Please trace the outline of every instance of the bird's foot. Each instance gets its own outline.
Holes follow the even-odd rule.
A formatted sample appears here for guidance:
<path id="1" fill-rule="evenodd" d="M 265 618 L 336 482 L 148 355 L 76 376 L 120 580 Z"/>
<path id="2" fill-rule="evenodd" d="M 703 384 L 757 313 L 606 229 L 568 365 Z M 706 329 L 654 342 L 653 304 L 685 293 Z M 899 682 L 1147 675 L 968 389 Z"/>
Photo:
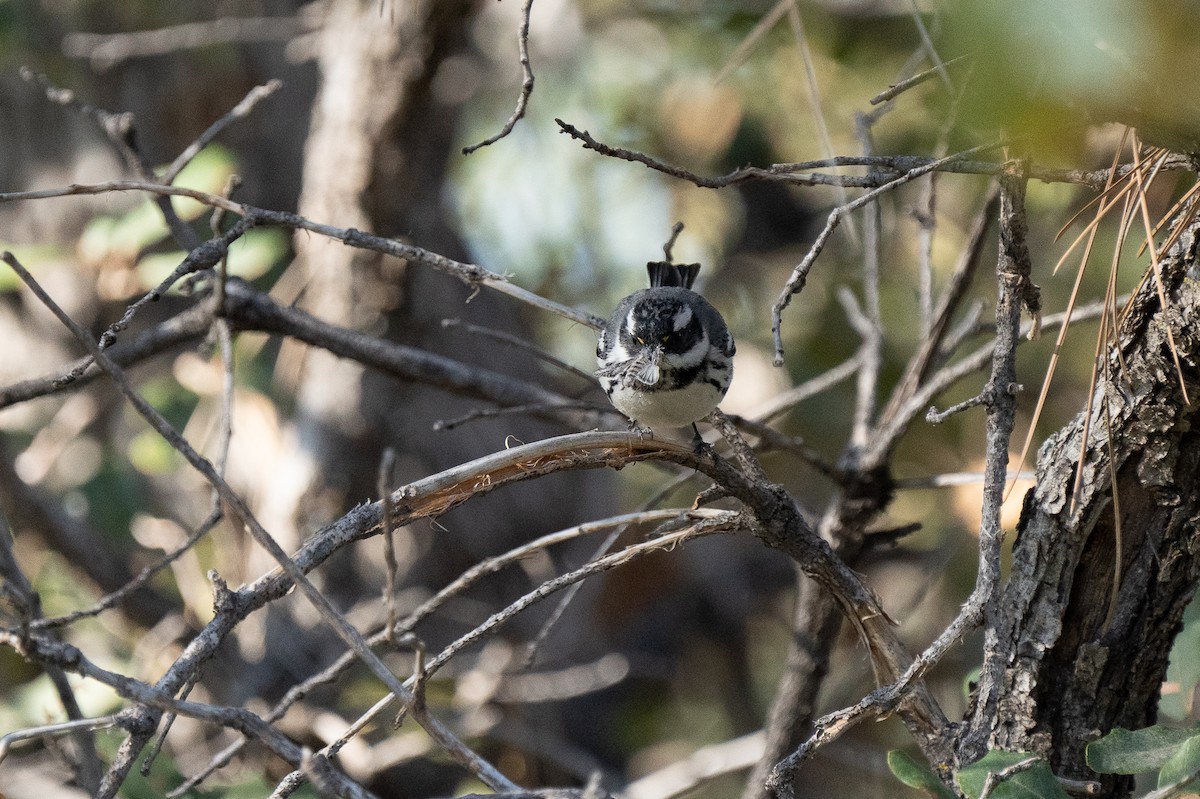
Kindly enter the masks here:
<path id="1" fill-rule="evenodd" d="M 692 444 L 694 453 L 699 456 L 706 456 L 715 458 L 715 450 L 712 445 L 706 442 L 701 435 L 695 423 L 692 423 L 693 437 Z"/>
<path id="2" fill-rule="evenodd" d="M 635 420 L 630 420 L 628 426 L 628 432 L 637 434 L 640 441 L 648 437 L 653 437 L 653 431 L 648 427 L 643 426 Z"/>

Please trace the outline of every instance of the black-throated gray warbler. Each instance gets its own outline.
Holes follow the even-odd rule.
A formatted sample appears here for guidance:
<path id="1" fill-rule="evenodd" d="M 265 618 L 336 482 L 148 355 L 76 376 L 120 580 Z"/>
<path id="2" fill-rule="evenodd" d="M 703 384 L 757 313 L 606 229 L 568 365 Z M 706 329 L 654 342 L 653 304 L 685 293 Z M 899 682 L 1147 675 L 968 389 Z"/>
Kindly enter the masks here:
<path id="1" fill-rule="evenodd" d="M 651 287 L 634 292 L 621 300 L 600 334 L 597 350 L 598 369 L 596 375 L 613 405 L 635 425 L 653 430 L 689 426 L 710 413 L 727 393 L 732 377 L 732 357 L 735 352 L 735 343 L 720 313 L 691 287 L 700 268 L 699 264 L 675 264 L 653 261 L 647 265 Z"/>

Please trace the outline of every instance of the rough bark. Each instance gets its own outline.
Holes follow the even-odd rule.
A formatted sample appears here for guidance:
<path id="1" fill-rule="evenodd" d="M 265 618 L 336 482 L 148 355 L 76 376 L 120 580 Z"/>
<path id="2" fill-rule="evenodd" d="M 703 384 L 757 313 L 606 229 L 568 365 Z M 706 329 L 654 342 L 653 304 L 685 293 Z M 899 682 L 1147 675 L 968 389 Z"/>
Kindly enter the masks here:
<path id="1" fill-rule="evenodd" d="M 996 644 L 987 656 L 1002 662 L 997 685 L 982 685 L 970 728 L 986 731 L 990 747 L 1044 753 L 1060 777 L 1096 779 L 1083 762 L 1086 742 L 1117 725 L 1136 729 L 1154 723 L 1161 682 L 1181 616 L 1200 579 L 1197 520 L 1200 515 L 1200 438 L 1193 427 L 1200 385 L 1200 285 L 1184 275 L 1195 264 L 1199 226 L 1193 225 L 1161 263 L 1162 284 L 1169 301 L 1163 309 L 1153 277 L 1143 286 L 1119 330 L 1118 346 L 1110 349 L 1088 409 L 1047 442 L 1040 451 L 1037 487 L 1028 495 L 1014 550 L 1012 571 L 992 631 Z M 1106 778 L 1105 795 L 1122 795 L 1132 784 Z M 1086 447 L 1077 493 L 1074 487 L 1085 435 Z"/>

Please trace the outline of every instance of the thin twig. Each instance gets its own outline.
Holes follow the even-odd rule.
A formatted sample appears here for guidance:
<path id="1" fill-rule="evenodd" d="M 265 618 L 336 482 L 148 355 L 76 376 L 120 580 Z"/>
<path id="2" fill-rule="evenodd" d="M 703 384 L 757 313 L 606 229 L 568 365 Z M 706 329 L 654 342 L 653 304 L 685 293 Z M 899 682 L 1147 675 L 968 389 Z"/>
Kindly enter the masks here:
<path id="1" fill-rule="evenodd" d="M 977 709 L 968 733 L 962 737 L 961 751 L 970 756 L 982 756 L 987 727 L 987 720 L 999 698 L 996 694 L 1005 665 L 997 660 L 995 616 L 1000 585 L 1001 548 L 1004 536 L 1002 513 L 1012 432 L 1015 422 L 1016 398 L 1007 388 L 1016 383 L 1016 349 L 1019 338 L 1022 308 L 1030 304 L 1031 292 L 1037 292 L 1031 281 L 1031 262 L 1027 240 L 1027 220 L 1024 206 L 1026 175 L 1015 173 L 1001 177 L 1000 242 L 997 270 L 999 293 L 996 310 L 996 341 L 988 387 L 990 397 L 987 412 L 983 497 L 979 538 L 979 566 L 975 586 L 958 617 L 934 643 L 944 651 L 967 630 L 986 619 L 983 669 L 981 673 Z"/>
<path id="2" fill-rule="evenodd" d="M 394 646 L 398 646 L 396 636 L 397 609 L 396 602 L 398 567 L 395 551 L 392 491 L 392 476 L 394 472 L 396 456 L 394 448 L 388 446 L 382 454 L 378 473 L 377 489 L 381 498 L 383 510 L 383 522 L 382 535 L 384 546 L 384 558 L 386 573 L 384 600 L 387 613 L 387 623 L 385 628 L 390 643 Z"/>
<path id="3" fill-rule="evenodd" d="M 840 287 L 838 297 L 852 326 L 862 340 L 858 348 L 862 356 L 854 389 L 854 412 L 851 418 L 850 435 L 844 460 L 851 467 L 863 453 L 870 437 L 871 421 L 875 419 L 878 399 L 878 385 L 883 364 L 883 319 L 880 310 L 880 253 L 882 233 L 882 215 L 878 203 L 871 203 L 863 209 L 864 222 L 862 275 L 863 279 L 863 308 L 859 308 L 857 299 L 848 287 Z M 865 156 L 874 152 L 871 134 L 871 120 L 864 114 L 858 114 L 854 126 Z"/>
<path id="4" fill-rule="evenodd" d="M 120 152 L 128 168 L 144 180 L 152 181 L 156 180 L 153 165 L 139 146 L 134 115 L 130 112 L 116 113 L 79 101 L 74 92 L 54 85 L 47 76 L 34 72 L 26 67 L 21 67 L 20 76 L 28 82 L 40 84 L 48 100 L 62 106 L 72 108 L 92 119 Z M 167 196 L 155 196 L 155 201 L 174 240 L 183 250 L 189 250 L 200 244 L 196 232 L 181 220 Z"/>
<path id="5" fill-rule="evenodd" d="M 887 89 L 870 98 L 869 103 L 873 105 L 878 105 L 893 99 L 902 93 L 936 76 L 940 77 L 945 72 L 945 68 L 962 61 L 970 56 L 962 55 L 940 63 L 940 64 L 897 83 L 892 85 Z"/>
<path id="6" fill-rule="evenodd" d="M 1040 762 L 1044 762 L 1041 757 L 1034 755 L 995 771 L 989 772 L 986 777 L 978 799 L 988 799 L 999 785 L 1009 779 L 1032 768 Z"/>
<path id="7" fill-rule="evenodd" d="M 776 4 L 760 18 L 728 57 L 723 65 L 713 80 L 713 84 L 720 84 L 738 67 L 743 64 L 760 41 L 787 12 L 794 0 L 777 0 Z"/>
<path id="8" fill-rule="evenodd" d="M 943 423 L 951 417 L 969 409 L 989 404 L 991 400 L 990 394 L 986 390 L 968 399 L 955 404 L 944 410 L 939 410 L 935 407 L 931 406 L 926 413 L 925 421 L 933 425 L 938 425 Z"/>
<path id="9" fill-rule="evenodd" d="M 526 645 L 520 663 L 521 670 L 528 670 L 532 668 L 543 645 L 584 586 L 582 581 L 569 586 L 551 611 L 549 615 Z M 629 527 L 627 523 L 612 529 L 587 558 L 585 562 L 598 559 L 608 554 L 614 545 Z"/>
<path id="10" fill-rule="evenodd" d="M 165 714 L 162 722 L 156 732 L 154 740 L 145 756 L 141 760 L 139 771 L 143 777 L 148 777 L 159 753 L 177 717 L 174 711 L 168 710 Z M 186 700 L 189 696 L 199 678 L 199 673 L 190 676 L 178 695 L 179 699 Z"/>
<path id="11" fill-rule="evenodd" d="M 911 10 L 915 25 L 918 31 L 923 45 L 937 73 L 947 88 L 953 90 L 953 85 L 945 66 L 938 54 L 928 30 L 921 16 L 916 0 L 910 0 Z"/>
<path id="12" fill-rule="evenodd" d="M 0 737 L 0 764 L 6 757 L 13 744 L 30 739 L 73 734 L 80 731 L 93 731 L 112 728 L 119 725 L 121 718 L 120 713 L 106 716 L 74 720 L 30 727 L 8 733 Z"/>
<path id="13" fill-rule="evenodd" d="M 596 380 L 594 375 L 560 359 L 552 353 L 524 338 L 505 331 L 473 324 L 457 318 L 441 320 L 442 327 L 460 329 L 469 334 L 484 337 L 529 354 L 549 365 L 580 378 L 590 384 L 595 384 Z"/>
<path id="14" fill-rule="evenodd" d="M 393 729 L 398 729 L 410 711 L 424 712 L 426 707 L 425 689 L 428 676 L 428 672 L 425 665 L 427 649 L 423 641 L 411 632 L 405 634 L 399 639 L 399 643 L 411 647 L 414 654 L 414 665 L 412 675 L 407 684 L 411 683 L 411 691 L 412 695 L 409 704 L 401 708 L 394 718 L 392 724 Z"/>
<path id="15" fill-rule="evenodd" d="M 954 362 L 943 367 L 931 374 L 928 378 L 897 413 L 895 418 L 879 431 L 879 436 L 893 440 L 915 415 L 928 408 L 934 399 L 968 375 L 986 367 L 993 357 L 997 344 L 992 340 Z M 1075 309 L 1071 314 L 1061 313 L 1044 316 L 1042 320 L 1042 329 L 1056 329 L 1068 320 L 1079 321 L 1094 319 L 1105 313 L 1105 302 L 1099 301 Z M 1022 341 L 1026 340 L 1027 332 L 1033 328 L 1032 320 L 1021 323 Z"/>
<path id="16" fill-rule="evenodd" d="M 897 420 L 901 411 L 927 376 L 937 357 L 944 354 L 942 347 L 946 340 L 950 324 L 970 286 L 980 261 L 980 255 L 987 239 L 986 234 L 998 209 L 999 201 L 999 188 L 995 185 L 988 193 L 972 225 L 968 241 L 950 278 L 938 298 L 937 307 L 933 311 L 928 329 L 922 337 L 919 348 L 910 358 L 902 375 L 880 417 L 880 427 L 884 427 Z M 876 437 L 876 452 L 887 452 L 897 436 L 886 438 Z M 897 428 L 896 433 L 901 432 L 903 428 Z"/>
<path id="17" fill-rule="evenodd" d="M 200 151 L 218 136 L 231 124 L 249 115 L 260 102 L 269 97 L 282 87 L 283 82 L 277 79 L 273 79 L 251 89 L 233 108 L 215 121 L 192 142 L 180 152 L 159 178 L 163 183 L 171 184 Z"/>
<path id="18" fill-rule="evenodd" d="M 515 415 L 542 414 L 549 412 L 556 416 L 567 410 L 577 410 L 601 415 L 620 416 L 611 405 L 598 402 L 586 401 L 549 403 L 542 402 L 488 409 L 476 409 L 451 419 L 436 419 L 430 427 L 436 431 L 448 431 L 473 422 Z"/>
<path id="19" fill-rule="evenodd" d="M 692 183 L 700 187 L 717 189 L 753 181 L 763 181 L 812 186 L 821 185 L 875 189 L 915 169 L 933 164 L 936 171 L 959 174 L 998 175 L 1006 169 L 1004 162 L 986 162 L 963 159 L 947 161 L 943 159 L 920 156 L 838 156 L 834 158 L 775 164 L 768 167 L 743 166 L 721 176 L 704 176 L 664 162 L 641 152 L 610 146 L 598 141 L 588 132 L 556 118 L 561 131 L 581 142 L 584 147 L 606 156 L 642 164 L 651 169 Z M 1103 187 L 1110 174 L 1110 170 L 1070 170 L 1038 167 L 1030 167 L 1029 178 L 1049 183 L 1073 183 L 1096 189 Z M 845 175 L 814 172 L 810 170 L 853 166 L 868 167 L 872 173 L 865 175 Z M 1164 164 L 1164 168 L 1189 171 L 1193 168 L 1185 156 L 1174 156 Z M 1126 175 L 1136 168 L 1131 164 L 1122 164 L 1117 169 L 1118 175 Z"/>
<path id="20" fill-rule="evenodd" d="M 794 0 L 788 0 L 788 19 L 803 67 L 812 118 L 822 152 L 826 158 L 834 158 L 835 151 L 826 123 L 820 87 L 800 12 L 799 4 Z M 844 205 L 848 200 L 846 186 L 834 186 L 834 194 L 838 205 Z M 851 240 L 857 244 L 859 236 L 853 218 L 847 221 L 847 227 Z"/>
<path id="21" fill-rule="evenodd" d="M 521 11 L 521 20 L 518 39 L 519 59 L 523 78 L 515 109 L 500 132 L 480 142 L 463 148 L 462 155 L 469 155 L 482 147 L 491 145 L 509 135 L 518 121 L 524 117 L 528 103 L 533 91 L 535 78 L 531 68 L 529 52 L 529 37 L 532 0 L 523 0 Z"/>
<path id="22" fill-rule="evenodd" d="M 351 228 L 342 228 L 313 221 L 294 213 L 261 209 L 210 193 L 184 187 L 163 185 L 155 182 L 135 180 L 119 180 L 96 184 L 73 184 L 55 189 L 0 193 L 0 203 L 78 195 L 88 195 L 127 191 L 142 191 L 156 194 L 187 197 L 212 207 L 220 207 L 243 217 L 242 223 L 250 225 L 266 225 L 306 230 L 341 241 L 348 245 L 387 254 L 450 274 L 470 285 L 486 286 L 526 303 L 598 330 L 606 322 L 603 318 L 550 300 L 513 284 L 505 277 L 477 265 L 462 263 L 436 253 L 396 240 L 370 234 Z M 213 244 L 207 242 L 191 254 Z"/>
<path id="23" fill-rule="evenodd" d="M 686 481 L 692 478 L 692 474 L 685 473 L 666 483 L 640 505 L 634 518 L 614 527 L 594 550 L 587 560 L 594 560 L 604 556 L 636 520 L 640 521 L 644 520 L 644 514 L 648 513 Z M 538 631 L 526 646 L 524 654 L 521 659 L 521 668 L 525 670 L 532 668 L 541 647 L 583 587 L 583 583 L 579 582 L 569 587 Z M 700 503 L 693 503 L 692 511 L 700 508 Z M 677 520 L 683 518 L 683 511 L 673 518 Z M 670 524 L 670 518 L 663 524 Z"/>
<path id="24" fill-rule="evenodd" d="M 97 71 L 104 72 L 129 59 L 170 54 L 186 50 L 232 43 L 248 43 L 290 40 L 314 29 L 315 21 L 303 15 L 270 17 L 219 17 L 209 21 L 193 22 L 151 30 L 104 34 L 76 32 L 65 34 L 61 45 L 63 54 L 69 58 L 87 58 Z"/>
<path id="25" fill-rule="evenodd" d="M 229 254 L 227 248 L 217 264 L 217 272 L 214 290 L 214 303 L 219 316 L 214 320 L 213 331 L 218 343 L 222 370 L 221 425 L 216 457 L 214 461 L 218 474 L 225 475 L 233 433 L 232 425 L 235 388 L 235 368 L 232 335 L 229 325 L 223 314 L 229 273 L 228 266 Z M 220 236 L 225 213 L 223 209 L 213 209 L 210 219 L 211 231 L 214 237 Z M 231 198 L 241 184 L 241 178 L 232 173 L 227 180 L 224 195 Z M 219 497 L 214 490 L 213 496 L 214 512 L 220 508 Z"/>
<path id="26" fill-rule="evenodd" d="M 860 365 L 861 353 L 857 352 L 853 356 L 823 373 L 776 395 L 757 408 L 748 417 L 758 422 L 767 423 L 788 412 L 804 401 L 825 392 L 855 374 Z"/>
<path id="27" fill-rule="evenodd" d="M 676 221 L 672 227 L 669 237 L 663 246 L 664 257 L 666 262 L 673 263 L 673 248 L 679 236 L 684 229 L 684 223 L 681 221 Z"/>
<path id="28" fill-rule="evenodd" d="M 848 287 L 841 287 L 838 296 L 852 325 L 860 337 L 861 364 L 857 374 L 854 409 L 847 449 L 850 465 L 860 457 L 868 442 L 871 425 L 877 409 L 878 380 L 882 367 L 883 331 L 879 291 L 879 265 L 882 234 L 882 213 L 878 203 L 871 203 L 863 209 L 864 221 L 862 264 L 861 268 L 864 309 L 859 309 L 855 296 Z M 857 114 L 855 127 L 864 155 L 872 155 L 874 147 L 871 129 L 872 120 L 864 114 Z"/>
<path id="29" fill-rule="evenodd" d="M 808 273 L 832 233 L 844 216 L 876 200 L 879 196 L 923 175 L 975 153 L 995 148 L 1001 143 L 994 142 L 969 149 L 926 164 L 910 171 L 862 195 L 848 204 L 834 208 L 830 213 L 823 229 L 818 235 L 806 256 L 793 271 L 772 309 L 772 330 L 775 348 L 774 362 L 776 366 L 783 366 L 782 314 L 795 294 L 802 290 L 807 280 Z"/>
<path id="30" fill-rule="evenodd" d="M 592 561 L 543 583 L 510 604 L 505 608 L 492 614 L 483 622 L 448 645 L 435 657 L 428 662 L 426 668 L 427 674 L 433 675 L 464 649 L 470 646 L 529 607 L 556 592 L 587 577 L 610 570 L 653 551 L 670 551 L 688 541 L 712 535 L 732 533 L 747 529 L 747 520 L 743 513 L 735 511 L 706 511 L 703 509 L 686 513 L 689 524 L 681 528 L 652 539 L 632 544 L 618 551 Z"/>
<path id="31" fill-rule="evenodd" d="M 800 436 L 789 436 L 768 426 L 767 424 L 743 417 L 735 415 L 729 418 L 736 426 L 749 434 L 760 438 L 755 450 L 759 452 L 774 450 L 788 452 L 796 455 L 822 474 L 835 481 L 841 481 L 845 474 L 817 449 L 809 445 Z"/>
<path id="32" fill-rule="evenodd" d="M 178 282 L 188 276 L 215 266 L 224 258 L 230 245 L 241 237 L 254 223 L 243 217 L 225 233 L 194 247 L 173 271 L 155 287 L 127 307 L 120 319 L 110 325 L 101 335 L 98 342 L 99 349 L 104 350 L 117 341 L 118 334 L 127 329 L 136 314 L 147 305 L 158 301 Z M 64 386 L 79 378 L 92 363 L 86 358 L 61 378 Z"/>

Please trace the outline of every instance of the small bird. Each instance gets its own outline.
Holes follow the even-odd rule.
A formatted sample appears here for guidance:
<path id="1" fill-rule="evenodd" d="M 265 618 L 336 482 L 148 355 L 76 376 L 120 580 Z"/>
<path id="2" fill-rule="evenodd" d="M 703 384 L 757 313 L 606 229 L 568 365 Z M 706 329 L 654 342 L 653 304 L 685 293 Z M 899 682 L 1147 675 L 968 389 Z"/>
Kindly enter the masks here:
<path id="1" fill-rule="evenodd" d="M 692 426 L 697 442 L 701 441 L 695 422 L 709 414 L 727 393 L 731 380 L 735 343 L 721 314 L 703 297 L 691 289 L 701 265 L 652 262 L 647 264 L 651 287 L 634 292 L 621 300 L 600 334 L 597 349 L 598 369 L 595 373 L 612 404 L 631 421 L 631 427 L 646 427 L 654 430 Z"/>

